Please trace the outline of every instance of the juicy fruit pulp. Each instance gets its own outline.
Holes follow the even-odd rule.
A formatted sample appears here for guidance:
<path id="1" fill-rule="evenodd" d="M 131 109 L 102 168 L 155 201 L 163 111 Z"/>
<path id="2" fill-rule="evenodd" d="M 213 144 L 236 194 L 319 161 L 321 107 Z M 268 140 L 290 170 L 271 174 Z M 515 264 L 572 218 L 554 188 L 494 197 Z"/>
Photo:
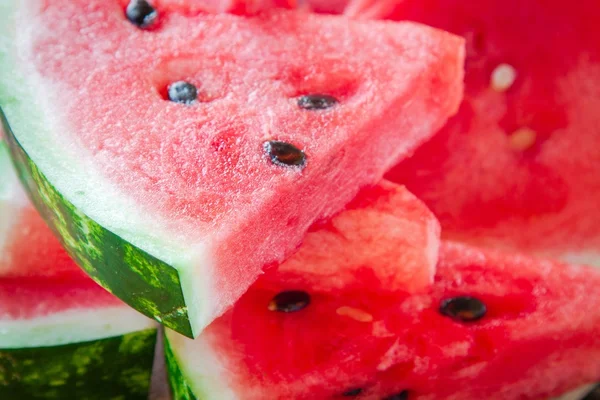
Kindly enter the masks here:
<path id="1" fill-rule="evenodd" d="M 256 300 L 252 306 L 243 297 L 231 311 L 207 328 L 209 333 L 204 333 L 196 342 L 205 344 L 204 338 L 223 333 L 225 342 L 230 335 L 223 327 L 231 322 L 237 326 L 235 315 L 249 311 L 248 318 L 256 317 L 257 331 L 266 335 L 264 344 L 262 339 L 248 345 L 248 357 L 263 357 L 274 352 L 266 348 L 269 338 L 273 339 L 271 350 L 281 344 L 287 349 L 277 353 L 283 368 L 310 367 L 310 361 L 301 360 L 301 364 L 296 364 L 297 350 L 294 346 L 318 345 L 305 354 L 310 358 L 322 359 L 333 365 L 338 361 L 338 353 L 327 360 L 331 352 L 310 340 L 331 334 L 331 328 L 307 330 L 304 339 L 296 344 L 294 336 L 286 345 L 284 337 L 279 338 L 271 330 L 284 323 L 283 315 L 295 315 L 302 320 L 310 319 L 314 309 L 333 312 L 334 318 L 344 321 L 345 330 L 337 346 L 343 347 L 357 337 L 364 337 L 365 333 L 360 322 L 371 321 L 376 310 L 360 306 L 374 290 L 393 296 L 393 292 L 422 292 L 432 283 L 439 247 L 439 226 L 430 211 L 403 187 L 383 182 L 378 186 L 365 189 L 340 213 L 328 221 L 315 224 L 306 236 L 300 249 L 273 272 L 268 272 L 253 285 L 249 295 Z M 219 361 L 212 365 L 210 355 L 205 358 L 194 350 L 189 353 L 190 357 L 182 366 L 193 384 L 195 397 L 206 391 L 208 398 L 228 399 L 230 390 L 219 375 Z M 355 293 L 357 298 L 347 298 L 334 309 L 323 308 L 322 301 L 331 294 L 341 291 Z M 192 358 L 198 361 L 208 376 L 198 376 L 192 365 L 197 365 Z M 185 387 L 175 384 L 176 397 L 184 399 Z M 242 329 L 254 329 L 250 326 L 240 326 L 234 335 L 243 334 Z M 174 338 L 185 347 L 194 342 L 180 341 L 174 333 Z M 269 360 L 270 368 L 276 373 L 276 362 Z M 187 350 L 174 348 L 179 357 Z M 262 394 L 263 398 L 277 398 L 267 392 Z M 260 314 L 256 314 L 253 307 L 260 303 Z M 315 354 L 317 347 L 322 354 Z"/>
<path id="2" fill-rule="evenodd" d="M 216 321 L 194 342 L 172 332 L 167 333 L 171 380 L 177 399 L 330 399 L 352 396 L 362 399 L 402 398 L 409 399 L 474 399 L 537 400 L 552 397 L 598 378 L 600 371 L 600 314 L 598 310 L 600 273 L 593 269 L 477 250 L 447 241 L 442 247 L 435 282 L 429 289 L 413 294 L 404 291 L 384 292 L 358 280 L 336 290 L 320 289 L 329 280 L 308 278 L 301 266 L 317 267 L 309 263 L 296 263 L 300 269 L 267 272 L 240 300 L 233 309 Z M 272 312 L 267 306 L 273 297 L 290 287 L 301 288 L 311 295 L 311 304 L 294 313 Z M 473 311 L 473 300 L 485 305 L 487 311 L 475 319 L 456 319 L 445 314 L 442 308 L 447 302 L 466 297 L 471 301 L 454 304 L 455 310 L 465 313 Z M 354 309 L 354 314 L 338 312 L 343 307 Z M 372 318 L 357 318 L 367 312 Z"/>
<path id="3" fill-rule="evenodd" d="M 313 221 L 333 215 L 355 196 L 360 187 L 377 181 L 389 167 L 408 153 L 442 125 L 460 101 L 462 66 L 461 41 L 453 36 L 414 24 L 356 22 L 298 12 L 277 11 L 246 19 L 232 15 L 209 15 L 195 10 L 193 3 L 152 2 L 159 15 L 152 27 L 144 29 L 126 19 L 126 1 L 11 1 L 2 4 L 2 34 L 10 38 L 0 49 L 0 101 L 11 127 L 7 131 L 13 157 L 37 206 L 79 264 L 99 283 L 140 311 L 191 337 L 244 293 L 264 265 L 280 261 L 296 247 Z M 168 85 L 182 80 L 197 87 L 197 99 L 191 104 L 169 101 Z M 298 104 L 299 97 L 318 94 L 330 95 L 338 101 L 327 109 L 308 109 Z M 284 142 L 303 153 L 301 161 L 291 153 L 272 155 L 265 143 Z"/>
<path id="4" fill-rule="evenodd" d="M 597 150 L 600 141 L 600 50 L 597 23 L 600 13 L 600 2 L 585 0 L 567 4 L 563 1 L 509 1 L 487 0 L 475 2 L 468 0 L 409 0 L 396 2 L 396 7 L 386 16 L 393 19 L 418 21 L 462 35 L 467 39 L 465 98 L 457 115 L 409 160 L 402 163 L 386 176 L 390 179 L 403 183 L 429 206 L 439 218 L 446 237 L 513 250 L 519 250 L 554 258 L 600 265 L 600 214 L 597 204 L 600 193 L 600 154 Z"/>

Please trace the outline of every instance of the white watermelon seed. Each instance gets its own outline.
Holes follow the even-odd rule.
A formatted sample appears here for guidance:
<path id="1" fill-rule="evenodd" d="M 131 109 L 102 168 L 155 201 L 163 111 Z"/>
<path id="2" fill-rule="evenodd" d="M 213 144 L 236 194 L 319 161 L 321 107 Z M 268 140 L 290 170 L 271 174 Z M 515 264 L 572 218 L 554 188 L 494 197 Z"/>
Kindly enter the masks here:
<path id="1" fill-rule="evenodd" d="M 502 63 L 497 66 L 492 72 L 490 81 L 490 85 L 492 89 L 499 92 L 503 92 L 507 90 L 512 86 L 515 81 L 517 76 L 517 72 L 515 68 L 508 64 Z"/>
<path id="2" fill-rule="evenodd" d="M 357 308 L 346 306 L 342 306 L 337 309 L 336 312 L 338 315 L 348 317 L 353 319 L 359 322 L 369 322 L 373 321 L 373 316 L 367 312 L 363 310 Z"/>
<path id="3" fill-rule="evenodd" d="M 509 135 L 509 145 L 513 150 L 518 151 L 525 151 L 531 148 L 535 144 L 537 137 L 537 133 L 533 130 L 527 127 L 523 127 L 518 129 Z"/>

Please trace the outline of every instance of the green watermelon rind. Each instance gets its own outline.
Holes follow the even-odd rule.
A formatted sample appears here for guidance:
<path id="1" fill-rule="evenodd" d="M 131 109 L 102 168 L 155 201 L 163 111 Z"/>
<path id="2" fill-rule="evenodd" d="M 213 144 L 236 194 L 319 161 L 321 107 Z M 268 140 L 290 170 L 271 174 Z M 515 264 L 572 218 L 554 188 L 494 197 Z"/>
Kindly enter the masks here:
<path id="1" fill-rule="evenodd" d="M 20 349 L 0 349 L 0 398 L 5 399 L 110 400 L 140 400 L 148 398 L 157 333 L 157 329 L 150 329 L 93 341 L 56 346 Z"/>
<path id="2" fill-rule="evenodd" d="M 179 367 L 179 364 L 174 354 L 168 339 L 165 334 L 164 342 L 165 363 L 168 375 L 169 384 L 173 398 L 173 400 L 198 400 L 196 396 L 193 394 L 192 390 L 188 384 L 185 376 Z"/>
<path id="3" fill-rule="evenodd" d="M 137 310 L 170 328 L 190 337 L 194 336 L 182 290 L 180 277 L 178 271 L 167 264 L 150 255 L 99 225 L 82 213 L 52 186 L 19 144 L 12 131 L 6 118 L 0 108 L 0 117 L 10 152 L 20 178 L 33 203 L 80 267 L 99 284 Z M 120 265 L 124 268 L 115 269 L 111 265 Z"/>

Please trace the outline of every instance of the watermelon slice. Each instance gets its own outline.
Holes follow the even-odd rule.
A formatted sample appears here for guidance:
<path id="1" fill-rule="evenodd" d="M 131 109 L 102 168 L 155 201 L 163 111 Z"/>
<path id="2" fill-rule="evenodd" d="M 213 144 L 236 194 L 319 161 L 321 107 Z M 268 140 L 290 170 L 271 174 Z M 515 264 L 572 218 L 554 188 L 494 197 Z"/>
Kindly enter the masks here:
<path id="1" fill-rule="evenodd" d="M 267 264 L 281 260 L 297 246 L 313 221 L 333 215 L 355 196 L 360 187 L 376 182 L 386 170 L 439 128 L 456 109 L 462 90 L 462 41 L 449 34 L 411 23 L 351 22 L 341 18 L 289 11 L 276 11 L 249 18 L 226 14 L 212 15 L 195 12 L 182 2 L 158 12 L 150 26 L 128 20 L 125 2 L 113 0 L 9 0 L 0 4 L 0 104 L 7 118 L 6 126 L 12 155 L 35 203 L 78 264 L 96 281 L 141 312 L 186 335 L 194 336 L 245 291 Z"/>
<path id="2" fill-rule="evenodd" d="M 49 278 L 24 280 L 20 279 L 0 278 L 0 398 L 5 399 L 128 399 L 148 399 L 157 329 L 154 321 L 148 319 L 126 305 L 90 280 L 74 281 L 54 280 Z"/>
<path id="3" fill-rule="evenodd" d="M 78 279 L 84 279 L 85 273 L 77 266 L 63 249 L 60 243 L 28 200 L 11 165 L 5 143 L 0 138 L 0 277 L 17 278 L 35 277 L 52 277 L 65 280 Z"/>
<path id="4" fill-rule="evenodd" d="M 475 2 L 468 0 L 400 0 L 388 18 L 423 22 L 464 36 L 467 40 L 466 82 L 465 97 L 458 114 L 408 161 L 402 163 L 386 177 L 404 184 L 430 207 L 439 218 L 446 237 L 513 251 L 517 250 L 552 258 L 600 266 L 600 210 L 597 203 L 600 196 L 600 115 L 597 110 L 600 104 L 600 50 L 597 23 L 600 16 L 600 1 L 582 0 L 565 5 L 564 1 L 483 0 Z"/>
<path id="5" fill-rule="evenodd" d="M 26 198 L 8 161 L 8 152 L 0 140 L 0 215 L 8 217 L 0 219 L 0 331 L 0 399 L 96 399 L 100 400 L 116 398 L 133 399 L 147 399 L 156 338 L 156 323 L 141 315 L 107 292 L 86 276 L 70 259 Z"/>
<path id="6" fill-rule="evenodd" d="M 442 246 L 434 285 L 424 292 L 385 292 L 360 279 L 345 286 L 326 288 L 326 283 L 336 280 L 315 279 L 310 273 L 322 265 L 295 262 L 292 269 L 285 262 L 281 267 L 283 271 L 271 270 L 261 277 L 230 311 L 210 325 L 196 341 L 168 331 L 167 358 L 175 399 L 335 399 L 339 398 L 425 400 L 470 399 L 535 400 L 546 399 L 595 380 L 600 376 L 600 295 L 600 272 L 592 268 L 562 264 L 470 248 L 465 245 L 446 242 Z M 333 256 L 323 268 L 330 268 L 329 262 L 343 268 Z M 350 252 L 358 243 L 349 243 Z M 399 245 L 398 255 L 405 249 Z"/>

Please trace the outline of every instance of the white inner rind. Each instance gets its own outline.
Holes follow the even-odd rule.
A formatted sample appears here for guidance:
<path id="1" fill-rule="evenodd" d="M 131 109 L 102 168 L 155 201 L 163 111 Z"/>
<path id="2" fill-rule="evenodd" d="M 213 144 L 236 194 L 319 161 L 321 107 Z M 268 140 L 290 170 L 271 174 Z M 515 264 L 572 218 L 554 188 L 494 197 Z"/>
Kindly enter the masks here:
<path id="1" fill-rule="evenodd" d="M 4 349 L 19 348 L 29 348 L 54 346 L 95 340 L 118 336 L 157 327 L 157 323 L 145 317 L 126 305 L 109 307 L 102 309 L 75 309 L 35 318 L 29 319 L 0 320 L 0 348 Z"/>
<path id="2" fill-rule="evenodd" d="M 240 398 L 229 385 L 227 379 L 234 372 L 228 370 L 219 359 L 218 353 L 213 351 L 213 347 L 209 339 L 211 335 L 204 335 L 195 340 L 189 339 L 173 331 L 167 329 L 165 333 L 170 345 L 177 363 L 186 382 L 191 389 L 194 395 L 198 398 L 225 400 L 236 400 Z"/>

